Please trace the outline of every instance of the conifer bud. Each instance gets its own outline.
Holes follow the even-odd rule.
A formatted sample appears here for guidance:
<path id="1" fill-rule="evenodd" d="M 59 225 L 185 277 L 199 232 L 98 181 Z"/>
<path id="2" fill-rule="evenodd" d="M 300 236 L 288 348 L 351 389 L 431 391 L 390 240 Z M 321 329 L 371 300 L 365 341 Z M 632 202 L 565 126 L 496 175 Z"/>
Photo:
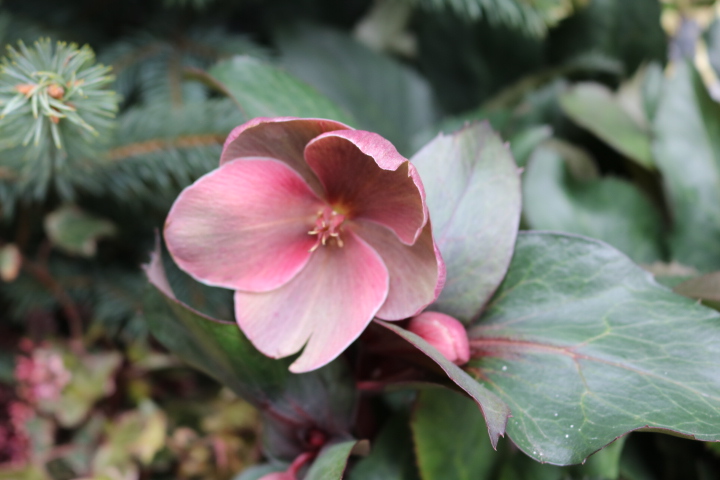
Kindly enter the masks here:
<path id="1" fill-rule="evenodd" d="M 94 53 L 88 46 L 80 47 L 62 42 L 53 43 L 48 39 L 41 39 L 29 48 L 19 41 L 17 48 L 8 47 L 8 53 L 0 65 L 0 144 L 9 147 L 32 145 L 51 151 L 53 143 L 56 150 L 70 148 L 65 145 L 74 141 L 78 147 L 85 147 L 93 140 L 87 133 L 96 135 L 112 125 L 111 120 L 118 108 L 118 96 L 105 88 L 113 79 L 109 68 L 95 63 Z M 61 131 L 59 125 L 63 119 Z"/>
<path id="2" fill-rule="evenodd" d="M 30 95 L 32 91 L 36 86 L 37 85 L 22 83 L 24 84 L 19 84 L 15 86 L 15 90 L 20 93 L 26 96 L 30 96 Z"/>
<path id="3" fill-rule="evenodd" d="M 57 99 L 61 99 L 64 95 L 65 91 L 63 87 L 57 84 L 52 84 L 47 87 L 48 96 L 49 95 L 53 98 Z"/>

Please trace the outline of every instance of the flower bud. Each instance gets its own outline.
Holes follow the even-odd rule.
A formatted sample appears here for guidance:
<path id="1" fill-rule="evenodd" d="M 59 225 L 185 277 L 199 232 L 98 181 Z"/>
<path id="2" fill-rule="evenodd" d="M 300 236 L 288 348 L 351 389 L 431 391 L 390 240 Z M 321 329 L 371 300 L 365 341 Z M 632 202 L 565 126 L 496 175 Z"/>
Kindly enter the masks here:
<path id="1" fill-rule="evenodd" d="M 61 99 L 64 95 L 65 91 L 63 87 L 57 84 L 52 84 L 47 87 L 47 93 L 53 98 L 57 99 Z"/>
<path id="2" fill-rule="evenodd" d="M 467 333 L 463 325 L 459 321 L 454 318 L 444 314 L 436 312 L 424 312 L 419 315 L 411 319 L 408 326 L 408 330 L 418 335 L 434 347 L 449 360 L 458 365 L 464 364 L 468 362 L 470 357 L 469 344 Z"/>

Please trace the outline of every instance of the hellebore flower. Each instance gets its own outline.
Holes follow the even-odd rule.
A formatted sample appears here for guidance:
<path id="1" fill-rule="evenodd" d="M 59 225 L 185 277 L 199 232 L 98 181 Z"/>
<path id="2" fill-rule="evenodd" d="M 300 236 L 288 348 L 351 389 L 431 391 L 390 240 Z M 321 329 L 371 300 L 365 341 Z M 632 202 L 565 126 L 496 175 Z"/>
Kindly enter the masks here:
<path id="1" fill-rule="evenodd" d="M 434 347 L 449 360 L 458 365 L 462 365 L 468 362 L 470 358 L 469 340 L 464 326 L 456 319 L 448 315 L 436 312 L 424 312 L 410 320 L 407 329 L 416 334 L 422 338 Z"/>
<path id="2" fill-rule="evenodd" d="M 444 283 L 445 267 L 432 237 L 424 190 L 416 169 L 388 141 L 373 132 L 359 131 L 332 120 L 285 118 L 257 118 L 233 130 L 224 145 L 219 168 L 207 174 L 182 192 L 169 213 L 165 228 L 165 241 L 178 266 L 205 284 L 235 289 L 235 320 L 251 342 L 264 354 L 277 359 L 303 351 L 289 369 L 295 373 L 317 369 L 334 359 L 356 339 L 375 316 L 387 320 L 399 320 L 413 316 L 436 299 Z"/>

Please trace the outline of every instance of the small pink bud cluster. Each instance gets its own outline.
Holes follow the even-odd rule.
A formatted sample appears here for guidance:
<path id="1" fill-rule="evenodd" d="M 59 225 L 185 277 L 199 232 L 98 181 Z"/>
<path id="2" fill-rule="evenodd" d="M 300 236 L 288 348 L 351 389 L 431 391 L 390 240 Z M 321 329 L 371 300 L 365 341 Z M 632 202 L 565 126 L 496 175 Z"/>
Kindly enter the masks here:
<path id="1" fill-rule="evenodd" d="M 436 312 L 424 312 L 410 320 L 408 330 L 418 335 L 434 347 L 449 360 L 458 365 L 466 364 L 470 358 L 469 343 L 466 330 L 462 324 L 454 318 L 444 314 Z"/>
<path id="2" fill-rule="evenodd" d="M 31 408 L 25 404 L 13 399 L 12 390 L 8 387 L 4 387 L 0 384 L 0 467 L 4 466 L 8 466 L 12 467 L 26 463 L 29 459 L 31 448 L 30 439 L 25 427 L 26 422 L 33 416 L 33 412 Z"/>
<path id="3" fill-rule="evenodd" d="M 27 351 L 30 356 L 19 356 L 16 361 L 15 376 L 18 382 L 17 390 L 20 397 L 32 405 L 42 401 L 57 401 L 63 389 L 70 382 L 71 373 L 65 368 L 62 357 L 59 353 L 45 346 L 33 349 L 31 344 L 26 341 L 22 348 Z"/>

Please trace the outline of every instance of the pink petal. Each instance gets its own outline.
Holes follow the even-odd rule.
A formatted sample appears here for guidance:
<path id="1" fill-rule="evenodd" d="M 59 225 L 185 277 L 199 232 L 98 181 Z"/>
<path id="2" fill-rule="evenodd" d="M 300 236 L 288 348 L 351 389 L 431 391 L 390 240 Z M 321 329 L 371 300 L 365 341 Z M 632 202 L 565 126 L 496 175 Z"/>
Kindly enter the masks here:
<path id="1" fill-rule="evenodd" d="M 388 292 L 388 272 L 379 255 L 361 239 L 347 229 L 343 234 L 344 246 L 328 245 L 317 249 L 303 270 L 292 280 L 278 289 L 263 293 L 236 292 L 235 297 L 236 320 L 244 333 L 261 352 L 270 357 L 279 358 L 294 354 L 305 346 L 301 354 L 290 367 L 291 371 L 298 373 L 316 369 L 328 363 L 339 355 L 361 334 L 385 300 Z"/>
<path id="2" fill-rule="evenodd" d="M 458 365 L 462 365 L 468 362 L 470 358 L 469 340 L 464 326 L 456 319 L 448 315 L 436 312 L 424 312 L 413 318 L 409 323 L 407 329 L 421 337 L 438 350 L 447 359 Z"/>
<path id="3" fill-rule="evenodd" d="M 389 272 L 390 278 L 388 298 L 375 316 L 385 320 L 401 320 L 417 314 L 438 297 L 444 285 L 445 279 L 445 265 L 432 237 L 430 221 L 426 224 L 416 242 L 411 246 L 403 244 L 386 227 L 365 221 L 355 221 L 353 224 L 355 231 L 379 253 Z"/>
<path id="4" fill-rule="evenodd" d="M 317 179 L 305 162 L 303 153 L 306 146 L 312 139 L 323 133 L 338 130 L 351 129 L 351 127 L 335 121 L 322 119 L 302 119 L 291 117 L 276 117 L 272 118 L 258 117 L 232 130 L 225 142 L 220 161 L 220 165 L 238 158 L 253 157 L 268 157 L 283 161 L 300 174 L 311 187 L 318 193 L 322 193 L 322 189 L 319 184 Z"/>
<path id="5" fill-rule="evenodd" d="M 227 288 L 254 291 L 267 291 L 278 287 L 294 277 L 307 262 L 316 238 L 307 234 L 314 224 L 317 213 L 323 204 L 299 175 L 283 163 L 275 160 L 253 158 L 226 163 L 203 177 L 184 190 L 175 202 L 168 216 L 165 227 L 165 239 L 169 250 L 179 267 L 203 283 Z"/>
<path id="6" fill-rule="evenodd" d="M 374 133 L 355 130 L 341 130 L 321 135 L 308 144 L 305 150 L 305 159 L 324 187 L 328 202 L 353 218 L 362 218 L 376 222 L 392 230 L 404 244 L 413 244 L 428 219 L 424 189 L 414 166 L 398 153 L 394 146 L 382 137 Z"/>

